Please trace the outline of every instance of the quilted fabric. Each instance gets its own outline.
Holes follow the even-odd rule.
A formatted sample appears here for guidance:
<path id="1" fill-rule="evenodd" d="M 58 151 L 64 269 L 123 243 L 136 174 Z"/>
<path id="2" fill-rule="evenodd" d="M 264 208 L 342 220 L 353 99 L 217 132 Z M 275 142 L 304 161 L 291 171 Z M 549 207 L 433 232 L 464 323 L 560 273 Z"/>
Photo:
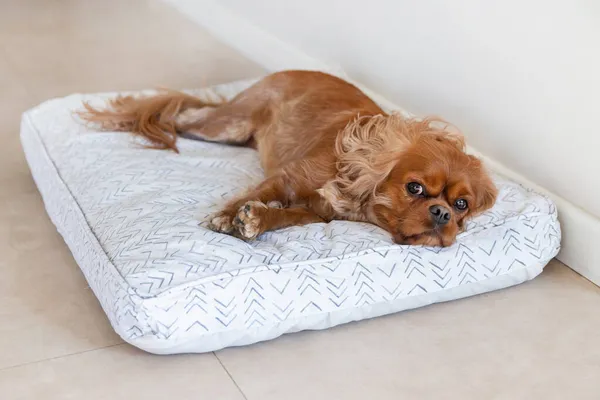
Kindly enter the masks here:
<path id="1" fill-rule="evenodd" d="M 21 133 L 25 153 L 49 214 L 66 241 L 113 326 L 123 339 L 145 350 L 157 353 L 203 352 L 270 339 L 285 333 L 308 329 L 318 329 L 514 285 L 534 277 L 559 250 L 560 230 L 555 207 L 547 198 L 500 177 L 495 177 L 501 193 L 495 208 L 471 221 L 454 246 L 445 249 L 394 245 L 388 233 L 370 224 L 339 221 L 285 229 L 261 235 L 253 244 L 211 231 L 197 223 L 219 208 L 225 200 L 262 178 L 257 155 L 253 150 L 181 139 L 181 154 L 145 149 L 124 133 L 98 133 L 75 120 L 71 113 L 86 99 L 98 104 L 109 95 L 76 95 L 49 101 L 24 114 Z M 251 83 L 245 81 L 197 92 L 200 96 L 230 97 Z"/>

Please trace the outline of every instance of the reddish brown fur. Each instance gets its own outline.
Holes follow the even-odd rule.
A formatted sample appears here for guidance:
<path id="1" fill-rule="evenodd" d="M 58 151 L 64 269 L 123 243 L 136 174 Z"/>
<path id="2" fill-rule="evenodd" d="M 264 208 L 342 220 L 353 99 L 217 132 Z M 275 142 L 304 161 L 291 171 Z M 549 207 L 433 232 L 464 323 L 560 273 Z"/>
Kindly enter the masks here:
<path id="1" fill-rule="evenodd" d="M 215 107 L 216 103 L 209 103 L 184 93 L 170 90 L 162 90 L 158 95 L 150 97 L 119 96 L 109 102 L 109 110 L 98 110 L 92 107 L 88 103 L 84 103 L 84 109 L 78 113 L 81 118 L 100 124 L 101 128 L 105 130 L 131 132 L 145 137 L 152 143 L 151 147 L 162 149 L 170 149 L 178 152 L 176 145 L 177 133 L 173 119 L 183 110 L 192 108 Z"/>
<path id="2" fill-rule="evenodd" d="M 480 161 L 464 152 L 464 138 L 438 119 L 406 119 L 396 114 L 387 114 L 356 87 L 338 78 L 318 72 L 286 71 L 269 75 L 228 102 L 211 105 L 179 92 L 166 92 L 149 98 L 120 97 L 110 102 L 108 110 L 97 110 L 86 104 L 81 116 L 87 121 L 100 123 L 104 129 L 130 131 L 146 137 L 156 147 L 176 150 L 177 132 L 203 140 L 248 145 L 258 149 L 266 179 L 256 187 L 229 203 L 210 220 L 213 230 L 252 239 L 263 232 L 288 226 L 339 219 L 371 222 L 389 231 L 397 243 L 445 246 L 452 244 L 466 219 L 491 207 L 495 201 L 496 190 Z M 445 206 L 450 212 L 450 219 L 446 225 L 433 224 L 430 213 L 431 205 Z M 425 188 L 428 196 L 414 196 L 407 191 L 408 182 L 417 182 Z M 470 206 L 464 213 L 453 206 L 458 198 L 465 199 Z"/>

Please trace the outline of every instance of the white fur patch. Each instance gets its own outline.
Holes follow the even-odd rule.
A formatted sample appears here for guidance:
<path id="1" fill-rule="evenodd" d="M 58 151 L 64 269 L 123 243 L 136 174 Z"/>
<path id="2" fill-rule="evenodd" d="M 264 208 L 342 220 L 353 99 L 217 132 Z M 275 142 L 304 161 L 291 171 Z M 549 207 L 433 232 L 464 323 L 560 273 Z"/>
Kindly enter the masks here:
<path id="1" fill-rule="evenodd" d="M 185 126 L 194 124 L 206 118 L 215 111 L 215 107 L 203 107 L 201 108 L 189 108 L 178 114 L 175 118 L 175 124 L 179 126 Z"/>

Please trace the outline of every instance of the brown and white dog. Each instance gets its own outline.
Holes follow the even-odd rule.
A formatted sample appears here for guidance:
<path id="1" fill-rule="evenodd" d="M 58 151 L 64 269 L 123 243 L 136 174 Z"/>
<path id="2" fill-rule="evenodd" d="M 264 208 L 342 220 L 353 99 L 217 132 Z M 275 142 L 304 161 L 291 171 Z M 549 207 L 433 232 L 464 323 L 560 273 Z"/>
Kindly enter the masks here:
<path id="1" fill-rule="evenodd" d="M 494 204 L 497 191 L 479 160 L 464 152 L 464 138 L 438 119 L 407 119 L 397 114 L 386 114 L 379 106 L 352 84 L 324 73 L 304 71 L 285 71 L 269 75 L 227 102 L 211 104 L 184 93 L 167 91 L 148 97 L 119 97 L 110 101 L 106 109 L 100 110 L 86 104 L 79 116 L 90 122 L 99 123 L 104 130 L 128 131 L 146 137 L 155 147 L 177 151 L 176 142 L 178 134 L 206 141 L 249 146 L 258 150 L 266 178 L 254 188 L 232 200 L 210 219 L 210 227 L 216 231 L 252 240 L 263 232 L 289 226 L 336 220 L 367 221 L 392 233 L 395 243 L 447 246 L 454 242 L 466 219 L 489 208 Z"/>

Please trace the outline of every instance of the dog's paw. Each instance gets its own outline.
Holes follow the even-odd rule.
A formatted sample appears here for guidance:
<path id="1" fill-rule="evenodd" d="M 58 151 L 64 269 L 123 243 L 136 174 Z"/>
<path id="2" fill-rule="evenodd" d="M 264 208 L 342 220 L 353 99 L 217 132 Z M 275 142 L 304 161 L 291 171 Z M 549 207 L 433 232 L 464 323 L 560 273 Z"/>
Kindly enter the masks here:
<path id="1" fill-rule="evenodd" d="M 221 212 L 216 214 L 210 217 L 209 224 L 209 228 L 215 232 L 226 233 L 232 233 L 234 229 L 233 220 L 236 216 L 226 212 Z"/>
<path id="2" fill-rule="evenodd" d="M 283 208 L 283 204 L 279 201 L 271 201 L 266 205 L 270 208 L 281 209 Z"/>
<path id="3" fill-rule="evenodd" d="M 240 235 L 245 239 L 251 240 L 256 238 L 262 232 L 261 225 L 261 217 L 269 207 L 265 204 L 259 201 L 249 201 L 240 207 L 236 216 L 233 220 L 234 227 L 238 230 Z"/>

